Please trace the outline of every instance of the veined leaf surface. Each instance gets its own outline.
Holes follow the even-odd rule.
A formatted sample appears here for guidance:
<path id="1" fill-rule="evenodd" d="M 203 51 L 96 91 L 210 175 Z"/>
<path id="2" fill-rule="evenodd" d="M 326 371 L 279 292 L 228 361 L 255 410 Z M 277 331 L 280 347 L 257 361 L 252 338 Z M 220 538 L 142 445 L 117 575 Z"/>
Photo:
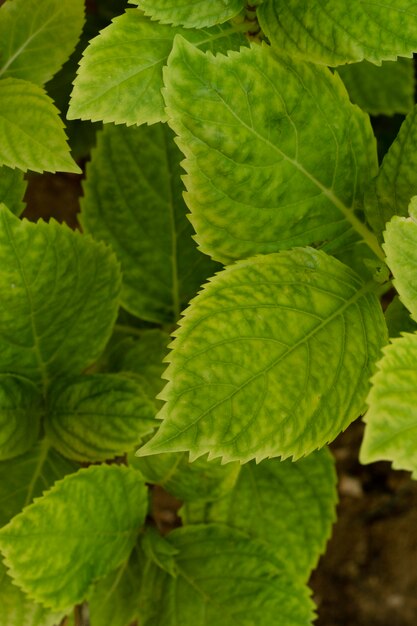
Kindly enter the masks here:
<path id="1" fill-rule="evenodd" d="M 163 376 L 169 381 L 161 396 L 166 402 L 158 415 L 163 421 L 155 436 L 137 453 L 141 456 L 174 451 L 190 451 L 192 459 L 210 452 L 209 458 L 221 457 L 227 461 L 238 460 L 243 462 L 277 456 L 298 458 L 329 442 L 362 412 L 368 388 L 368 380 L 381 347 L 386 341 L 386 327 L 381 308 L 370 284 L 365 285 L 353 271 L 325 253 L 306 248 L 257 257 L 231 265 L 215 276 L 185 311 L 169 357 L 170 365 Z"/>
<path id="2" fill-rule="evenodd" d="M 245 0 L 182 0 L 179 2 L 172 0 L 133 0 L 133 4 L 138 4 L 140 9 L 148 16 L 164 24 L 181 25 L 190 28 L 200 28 L 225 22 L 238 14 L 245 7 Z"/>
<path id="3" fill-rule="evenodd" d="M 377 172 L 375 142 L 367 115 L 351 104 L 340 78 L 325 68 L 276 57 L 268 46 L 254 46 L 228 56 L 205 54 L 178 36 L 164 74 L 166 88 L 164 92 L 169 123 L 178 136 L 178 144 L 186 157 L 183 166 L 188 175 L 184 179 L 187 190 L 185 200 L 191 211 L 190 219 L 197 233 L 196 239 L 203 252 L 224 263 L 259 253 L 265 254 L 299 245 L 320 244 L 341 238 L 354 229 L 363 235 L 364 226 L 354 214 L 354 208 L 361 205 L 364 187 Z"/>
<path id="4" fill-rule="evenodd" d="M 16 215 L 20 215 L 25 206 L 23 199 L 27 185 L 22 171 L 3 166 L 4 167 L 0 167 L 0 203 L 4 204 Z"/>

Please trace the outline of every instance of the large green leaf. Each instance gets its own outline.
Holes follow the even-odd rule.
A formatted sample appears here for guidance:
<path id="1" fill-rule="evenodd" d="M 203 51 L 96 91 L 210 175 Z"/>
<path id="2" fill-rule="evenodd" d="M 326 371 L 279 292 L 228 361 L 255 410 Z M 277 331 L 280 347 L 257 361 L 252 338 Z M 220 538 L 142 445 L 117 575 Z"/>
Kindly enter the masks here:
<path id="1" fill-rule="evenodd" d="M 417 2 L 413 0 L 384 0 L 383 4 L 370 0 L 357 0 L 353 3 L 349 0 L 327 0 L 323 2 L 307 2 L 303 0 L 264 0 L 258 10 L 258 19 L 264 32 L 277 49 L 311 62 L 329 65 L 337 65 L 366 59 L 375 63 L 385 60 L 395 60 L 398 55 L 411 57 L 413 52 L 417 47 Z"/>
<path id="2" fill-rule="evenodd" d="M 80 36 L 84 20 L 84 0 L 6 0 L 0 10 L 0 77 L 10 76 L 30 81 L 41 85 L 48 81 L 60 68 L 74 49 Z"/>
<path id="3" fill-rule="evenodd" d="M 236 49 L 246 41 L 237 31 L 238 27 L 227 26 L 223 27 L 218 26 L 208 30 L 188 30 L 166 26 L 153 22 L 136 9 L 130 9 L 124 14 L 118 17 L 94 39 L 86 49 L 75 81 L 68 115 L 69 119 L 79 118 L 99 121 L 132 124 L 154 123 L 165 120 L 164 103 L 160 90 L 163 86 L 162 69 L 171 51 L 174 37 L 178 32 L 204 49 L 226 50 L 232 48 Z"/>
<path id="4" fill-rule="evenodd" d="M 243 466 L 233 489 L 219 500 L 203 505 L 192 502 L 183 507 L 181 515 L 186 524 L 204 522 L 220 522 L 241 530 L 266 544 L 297 578 L 307 580 L 312 570 L 316 565 L 330 535 L 331 527 L 336 517 L 335 507 L 337 502 L 336 477 L 333 460 L 326 448 L 294 463 L 288 460 L 282 462 L 277 459 L 263 461 L 258 465 L 252 462 Z"/>
<path id="5" fill-rule="evenodd" d="M 91 462 L 109 459 L 128 452 L 147 434 L 155 428 L 155 408 L 136 381 L 122 376 L 107 374 L 93 375 L 59 379 L 48 393 L 48 411 L 45 423 L 46 436 L 60 453 L 68 458 L 83 462 Z"/>
<path id="6" fill-rule="evenodd" d="M 356 64 L 350 64 L 338 67 L 338 72 L 346 86 L 352 101 L 372 115 L 392 115 L 396 113 L 407 114 L 414 106 L 414 67 L 412 59 L 399 58 L 397 62 L 384 61 L 380 67 L 366 61 Z"/>
<path id="7" fill-rule="evenodd" d="M 38 437 L 40 417 L 42 409 L 41 402 L 41 396 L 36 385 L 26 379 L 6 374 L 0 374 L 0 460 L 8 459 L 24 453 L 34 445 Z"/>
<path id="8" fill-rule="evenodd" d="M 417 478 L 417 460 L 416 456 L 417 438 L 417 334 L 407 334 L 392 340 L 392 344 L 384 348 L 384 355 L 378 366 L 378 371 L 372 381 L 372 388 L 368 398 L 369 410 L 365 417 L 366 424 L 365 435 L 361 450 L 361 462 L 366 463 L 382 460 L 389 460 L 393 462 L 393 468 L 412 471 Z"/>
<path id="9" fill-rule="evenodd" d="M 19 216 L 24 209 L 25 205 L 23 201 L 23 197 L 26 189 L 26 182 L 24 179 L 24 172 L 4 166 L 0 167 L 0 168 L 0 203 L 3 203 L 15 214 Z"/>
<path id="10" fill-rule="evenodd" d="M 0 546 L 15 583 L 34 600 L 55 611 L 66 610 L 84 600 L 93 582 L 119 566 L 127 559 L 135 543 L 138 532 L 147 512 L 147 491 L 139 472 L 122 466 L 99 465 L 80 470 L 58 482 L 40 498 L 18 515 L 0 531 Z"/>
<path id="11" fill-rule="evenodd" d="M 70 156 L 63 125 L 58 111 L 43 89 L 24 80 L 13 78 L 0 79 L 0 134 L 2 139 L 0 145 L 0 166 L 4 165 L 14 168 L 18 168 L 25 171 L 29 169 L 39 172 L 46 171 L 64 171 L 78 173 L 82 172 Z"/>
<path id="12" fill-rule="evenodd" d="M 193 230 L 186 216 L 186 207 L 182 198 L 183 190 L 180 165 L 181 155 L 173 140 L 173 134 L 166 125 L 159 124 L 152 127 L 145 126 L 138 128 L 107 126 L 99 137 L 98 144 L 88 168 L 87 179 L 84 186 L 85 195 L 82 201 L 81 221 L 85 229 L 98 239 L 110 244 L 121 263 L 123 278 L 121 302 L 125 309 L 143 319 L 160 323 L 177 321 L 182 308 L 197 291 L 201 283 L 218 268 L 213 262 L 198 251 L 192 238 Z"/>
<path id="13" fill-rule="evenodd" d="M 191 28 L 200 28 L 225 22 L 235 16 L 242 10 L 245 5 L 245 0 L 182 0 L 180 3 L 173 0 L 133 0 L 133 4 L 138 4 L 140 9 L 148 16 L 154 20 L 158 20 L 164 24 L 181 25 Z"/>
<path id="14" fill-rule="evenodd" d="M 139 451 L 140 455 L 189 450 L 194 458 L 209 452 L 209 458 L 246 461 L 278 456 L 299 458 L 330 441 L 361 413 L 368 388 L 368 380 L 381 347 L 386 340 L 386 327 L 381 308 L 370 283 L 365 285 L 353 271 L 325 253 L 306 248 L 257 257 L 234 264 L 216 275 L 195 299 L 185 313 L 169 356 L 170 364 L 164 376 L 169 382 L 162 394 L 167 403 L 157 416 L 164 420 L 154 437 Z"/>
<path id="15" fill-rule="evenodd" d="M 373 237 L 355 215 L 353 209 L 361 204 L 364 186 L 377 172 L 375 143 L 368 117 L 350 102 L 341 80 L 328 69 L 277 58 L 267 46 L 256 46 L 228 56 L 204 54 L 178 36 L 164 74 L 166 85 L 164 93 L 170 124 L 179 137 L 178 144 L 186 157 L 183 165 L 188 174 L 184 179 L 188 192 L 185 198 L 191 212 L 190 219 L 197 233 L 197 241 L 204 252 L 223 262 L 246 257 L 258 253 L 269 253 L 299 245 L 318 244 L 337 239 L 354 229 L 371 241 Z"/>
<path id="16" fill-rule="evenodd" d="M 101 353 L 110 335 L 117 312 L 120 283 L 119 267 L 112 253 L 104 245 L 54 222 L 34 224 L 26 220 L 20 220 L 2 206 L 0 210 L 0 297 L 2 304 L 0 312 L 0 349 L 1 355 L 0 372 L 20 374 L 42 382 L 46 386 L 51 379 L 66 373 L 78 373 L 93 362 Z"/>

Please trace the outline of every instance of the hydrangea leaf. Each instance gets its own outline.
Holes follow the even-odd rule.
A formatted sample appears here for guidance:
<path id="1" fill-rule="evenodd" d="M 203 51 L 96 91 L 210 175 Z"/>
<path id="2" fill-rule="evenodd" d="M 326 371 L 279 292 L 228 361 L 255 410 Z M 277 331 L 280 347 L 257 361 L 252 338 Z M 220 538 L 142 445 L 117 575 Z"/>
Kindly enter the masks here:
<path id="1" fill-rule="evenodd" d="M 7 0 L 0 8 L 0 77 L 13 77 L 27 80 L 40 85 L 44 84 L 57 72 L 73 51 L 80 36 L 84 20 L 84 0 L 78 0 L 12 0 Z"/>
<path id="2" fill-rule="evenodd" d="M 65 459 L 50 447 L 47 441 L 43 440 L 24 454 L 7 461 L 0 462 L 0 528 L 8 522 L 26 506 L 30 504 L 34 498 L 40 496 L 44 490 L 49 488 L 54 482 L 75 471 L 79 466 Z"/>
<path id="3" fill-rule="evenodd" d="M 371 390 L 368 397 L 369 409 L 365 417 L 366 426 L 364 439 L 361 450 L 361 462 L 366 463 L 383 460 L 392 461 L 395 469 L 410 470 L 417 476 L 417 461 L 416 457 L 417 431 L 417 335 L 406 333 L 402 337 L 393 339 L 391 344 L 384 349 L 384 356 L 378 364 L 378 371 L 373 378 Z"/>
<path id="4" fill-rule="evenodd" d="M 188 30 L 166 26 L 153 22 L 136 9 L 128 9 L 126 13 L 118 17 L 94 39 L 86 49 L 75 81 L 67 119 L 80 118 L 86 120 L 133 124 L 153 123 L 166 120 L 161 89 L 163 87 L 162 70 L 172 49 L 173 40 L 176 34 L 180 33 L 195 44 L 205 49 L 226 50 L 231 48 L 236 49 L 245 42 L 243 35 L 236 32 L 237 27 L 227 26 L 217 26 L 207 30 Z"/>
<path id="5" fill-rule="evenodd" d="M 134 4 L 138 4 L 140 9 L 148 16 L 164 24 L 181 25 L 190 28 L 200 28 L 214 25 L 225 22 L 234 17 L 245 7 L 245 0 L 199 0 L 183 0 L 179 3 L 172 0 L 134 0 Z"/>
<path id="6" fill-rule="evenodd" d="M 183 188 L 180 165 L 182 155 L 174 143 L 172 131 L 165 125 L 160 124 L 150 127 L 131 128 L 112 126 L 107 126 L 99 137 L 97 149 L 93 153 L 84 188 L 81 219 L 84 229 L 95 237 L 111 245 L 121 263 L 123 278 L 121 300 L 123 307 L 131 313 L 143 319 L 159 323 L 174 322 L 178 319 L 181 309 L 197 291 L 201 283 L 218 268 L 215 264 L 199 252 L 192 238 L 193 230 L 186 216 L 186 207 L 182 198 Z"/>
<path id="7" fill-rule="evenodd" d="M 166 87 L 164 94 L 170 124 L 178 136 L 178 145 L 187 157 L 183 164 L 188 175 L 184 180 L 188 192 L 185 197 L 201 250 L 224 263 L 259 253 L 265 254 L 299 245 L 320 244 L 340 238 L 353 229 L 363 235 L 364 226 L 354 214 L 354 208 L 360 205 L 365 185 L 377 172 L 376 147 L 368 116 L 351 104 L 341 80 L 326 68 L 277 58 L 268 46 L 254 46 L 226 56 L 203 53 L 178 36 L 164 74 Z"/>
<path id="8" fill-rule="evenodd" d="M 141 456 L 166 452 L 190 451 L 192 459 L 210 452 L 209 458 L 221 457 L 226 461 L 238 460 L 243 462 L 277 456 L 298 458 L 329 442 L 362 412 L 368 388 L 368 380 L 386 337 L 386 327 L 381 308 L 370 283 L 364 284 L 354 272 L 335 259 L 322 252 L 306 248 L 257 257 L 234 264 L 215 276 L 193 301 L 184 314 L 169 356 L 170 364 L 164 376 L 169 381 L 161 397 L 167 402 L 158 415 L 163 421 L 155 436 L 137 453 Z"/>
<path id="9" fill-rule="evenodd" d="M 32 447 L 38 438 L 40 418 L 42 410 L 41 395 L 36 385 L 26 379 L 14 376 L 0 374 L 0 460 L 9 459 L 24 453 Z"/>
<path id="10" fill-rule="evenodd" d="M 347 0 L 328 0 L 324 3 L 316 2 L 306 4 L 305 0 L 264 0 L 258 10 L 258 18 L 262 28 L 274 47 L 289 54 L 311 62 L 328 65 L 338 65 L 365 59 L 377 64 L 383 60 L 394 60 L 399 56 L 410 57 L 417 46 L 417 3 L 413 0 L 386 0 L 383 4 L 368 0 L 361 0 L 353 4 Z"/>
<path id="11" fill-rule="evenodd" d="M 397 136 L 383 160 L 375 185 L 370 187 L 366 200 L 365 208 L 368 221 L 380 236 L 384 230 L 386 223 L 395 215 L 408 216 L 408 205 L 412 196 L 417 195 L 417 180 L 415 174 L 417 166 L 417 154 L 415 148 L 417 140 L 417 104 L 405 119 Z"/>
<path id="12" fill-rule="evenodd" d="M 217 501 L 208 503 L 202 506 L 191 502 L 184 506 L 181 515 L 186 524 L 205 522 L 220 522 L 239 529 L 265 543 L 298 579 L 307 580 L 324 549 L 336 517 L 335 507 L 337 502 L 336 477 L 333 458 L 326 448 L 296 462 L 274 460 L 266 460 L 257 465 L 253 462 L 246 464 L 242 467 L 233 490 Z"/>
<path id="13" fill-rule="evenodd" d="M 151 527 L 146 529 L 141 545 L 148 559 L 154 562 L 158 567 L 174 577 L 177 575 L 174 557 L 178 552 L 174 546 L 161 536 L 159 532 Z"/>
<path id="14" fill-rule="evenodd" d="M 129 556 L 147 511 L 147 491 L 139 472 L 130 468 L 114 465 L 99 465 L 80 470 L 58 482 L 47 492 L 0 530 L 0 546 L 15 583 L 32 599 L 55 611 L 64 611 L 84 600 L 95 580 L 105 576 L 124 562 Z"/>
<path id="15" fill-rule="evenodd" d="M 396 295 L 385 310 L 385 317 L 390 338 L 400 337 L 402 332 L 413 332 L 417 331 L 417 323 L 411 318 L 408 310 L 402 303 L 398 296 Z"/>
<path id="16" fill-rule="evenodd" d="M 407 114 L 414 106 L 414 89 L 415 85 L 413 59 L 400 58 L 397 62 L 387 61 L 378 66 L 366 61 L 355 64 L 350 64 L 338 67 L 338 72 L 347 88 L 352 101 L 366 111 L 372 115 L 392 115 L 396 113 Z"/>
<path id="17" fill-rule="evenodd" d="M 23 199 L 26 189 L 27 184 L 22 171 L 3 166 L 0 169 L 0 203 L 4 203 L 15 215 L 20 215 L 24 209 L 25 205 Z"/>
<path id="18" fill-rule="evenodd" d="M 394 285 L 399 295 L 401 300 L 411 313 L 412 318 L 417 322 L 417 276 L 416 272 L 417 266 L 417 197 L 414 196 L 409 206 L 409 217 L 394 217 L 388 224 L 384 236 L 385 242 L 383 246 L 387 256 L 387 263 L 393 274 L 394 278 Z"/>
<path id="19" fill-rule="evenodd" d="M 70 155 L 63 124 L 58 111 L 51 100 L 42 88 L 24 80 L 13 78 L 0 79 L 0 134 L 2 138 L 0 146 L 0 166 L 4 165 L 25 171 L 29 169 L 37 172 L 48 171 L 52 172 L 61 171 L 80 173 L 81 171 Z"/>
<path id="20" fill-rule="evenodd" d="M 110 335 L 117 313 L 120 284 L 120 271 L 114 256 L 107 247 L 52 220 L 48 224 L 41 221 L 35 224 L 15 217 L 4 206 L 0 208 L 0 296 L 2 303 L 0 314 L 0 349 L 2 356 L 0 372 L 19 374 L 47 385 L 50 380 L 63 374 L 79 373 L 100 355 Z"/>

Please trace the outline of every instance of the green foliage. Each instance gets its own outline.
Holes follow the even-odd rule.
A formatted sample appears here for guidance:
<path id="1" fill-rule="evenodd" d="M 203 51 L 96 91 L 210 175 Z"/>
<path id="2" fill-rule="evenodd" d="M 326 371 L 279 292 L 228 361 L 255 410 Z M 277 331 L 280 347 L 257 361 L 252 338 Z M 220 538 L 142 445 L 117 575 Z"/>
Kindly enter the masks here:
<path id="1" fill-rule="evenodd" d="M 6 205 L 14 214 L 19 215 L 21 214 L 24 208 L 23 196 L 24 196 L 26 188 L 26 182 L 22 171 L 3 166 L 0 169 L 0 202 Z"/>
<path id="2" fill-rule="evenodd" d="M 3 374 L 0 378 L 0 460 L 11 458 L 24 453 L 34 445 L 38 437 L 41 399 L 38 389 L 31 381 L 11 375 Z"/>
<path id="3" fill-rule="evenodd" d="M 165 24 L 180 25 L 193 28 L 200 28 L 225 22 L 239 13 L 245 5 L 245 0 L 210 0 L 210 3 L 205 0 L 186 0 L 178 4 L 172 0 L 133 0 L 133 4 L 138 4 L 140 9 L 142 9 L 146 15 Z"/>

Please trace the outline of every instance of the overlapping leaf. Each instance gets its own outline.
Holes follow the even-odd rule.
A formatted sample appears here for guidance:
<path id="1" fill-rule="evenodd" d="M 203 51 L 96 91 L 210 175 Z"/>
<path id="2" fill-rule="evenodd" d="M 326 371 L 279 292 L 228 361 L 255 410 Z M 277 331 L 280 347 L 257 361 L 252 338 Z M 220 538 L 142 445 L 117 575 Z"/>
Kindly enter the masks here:
<path id="1" fill-rule="evenodd" d="M 381 347 L 386 340 L 386 327 L 381 308 L 369 284 L 365 285 L 352 270 L 322 252 L 306 248 L 257 257 L 233 265 L 216 275 L 195 299 L 184 314 L 169 358 L 171 363 L 164 376 L 169 382 L 161 395 L 166 402 L 158 417 L 164 420 L 155 436 L 138 453 L 144 456 L 163 452 L 190 451 L 192 459 L 209 452 L 211 458 L 246 461 L 276 456 L 302 456 L 330 441 L 361 413 L 368 388 L 368 380 Z"/>
<path id="2" fill-rule="evenodd" d="M 0 371 L 6 373 L 17 373 L 47 384 L 50 379 L 66 373 L 79 373 L 99 356 L 110 335 L 117 312 L 120 283 L 119 267 L 112 253 L 106 247 L 55 222 L 34 224 L 17 218 L 3 206 L 0 210 L 0 296 L 2 304 L 0 315 L 0 350 L 2 355 Z"/>
<path id="3" fill-rule="evenodd" d="M 38 388 L 29 380 L 5 374 L 0 376 L 0 460 L 8 459 L 24 453 L 34 445 L 38 437 L 40 416 L 42 411 L 40 394 Z"/>
<path id="4" fill-rule="evenodd" d="M 147 491 L 139 473 L 133 469 L 120 466 L 99 465 L 80 470 L 55 484 L 44 496 L 25 509 L 0 531 L 0 546 L 15 582 L 34 600 L 55 611 L 65 610 L 84 600 L 93 582 L 119 566 L 127 559 L 136 541 L 136 537 L 147 511 Z"/>
<path id="5" fill-rule="evenodd" d="M 344 0 L 328 0 L 324 2 L 307 3 L 303 0 L 264 0 L 258 10 L 258 19 L 264 32 L 277 49 L 305 60 L 327 65 L 337 65 L 366 59 L 375 63 L 385 60 L 395 60 L 397 56 L 412 56 L 413 51 L 417 49 L 417 3 L 413 0 L 385 0 L 383 4 L 369 0 L 359 0 L 354 3 Z"/>
<path id="6" fill-rule="evenodd" d="M 217 269 L 216 265 L 198 252 L 192 238 L 193 230 L 186 216 L 186 208 L 182 197 L 183 189 L 180 166 L 181 154 L 173 140 L 173 133 L 165 126 L 161 124 L 151 127 L 132 128 L 107 126 L 99 138 L 97 150 L 93 154 L 84 189 L 81 220 L 84 228 L 96 238 L 110 244 L 121 263 L 123 276 L 121 299 L 122 305 L 133 314 L 147 320 L 162 323 L 176 321 L 182 308 L 196 292 L 202 282 Z"/>
<path id="7" fill-rule="evenodd" d="M 245 5 L 245 0 L 182 0 L 180 3 L 173 0 L 134 0 L 134 3 L 139 5 L 139 7 L 148 16 L 165 24 L 182 25 L 189 28 L 200 28 L 225 22 L 235 16 L 242 10 Z"/>
<path id="8" fill-rule="evenodd" d="M 321 244 L 342 239 L 354 229 L 369 241 L 373 238 L 354 214 L 354 208 L 361 204 L 364 187 L 377 172 L 375 143 L 368 117 L 350 102 L 340 78 L 324 68 L 276 57 L 267 46 L 257 46 L 228 56 L 204 54 L 178 36 L 164 74 L 166 88 L 164 92 L 170 124 L 179 137 L 178 144 L 186 157 L 183 165 L 189 175 L 184 178 L 187 189 L 186 201 L 191 211 L 190 219 L 197 233 L 197 240 L 202 250 L 223 263 L 258 253 L 268 253 L 298 245 Z"/>
<path id="9" fill-rule="evenodd" d="M 22 171 L 3 166 L 4 167 L 0 167 L 0 203 L 4 203 L 15 215 L 20 215 L 24 208 L 23 196 L 24 196 L 26 188 L 26 182 Z"/>
<path id="10" fill-rule="evenodd" d="M 411 318 L 408 310 L 402 303 L 398 296 L 396 295 L 387 307 L 385 311 L 385 317 L 390 338 L 400 337 L 402 332 L 413 332 L 417 331 L 417 323 Z"/>

